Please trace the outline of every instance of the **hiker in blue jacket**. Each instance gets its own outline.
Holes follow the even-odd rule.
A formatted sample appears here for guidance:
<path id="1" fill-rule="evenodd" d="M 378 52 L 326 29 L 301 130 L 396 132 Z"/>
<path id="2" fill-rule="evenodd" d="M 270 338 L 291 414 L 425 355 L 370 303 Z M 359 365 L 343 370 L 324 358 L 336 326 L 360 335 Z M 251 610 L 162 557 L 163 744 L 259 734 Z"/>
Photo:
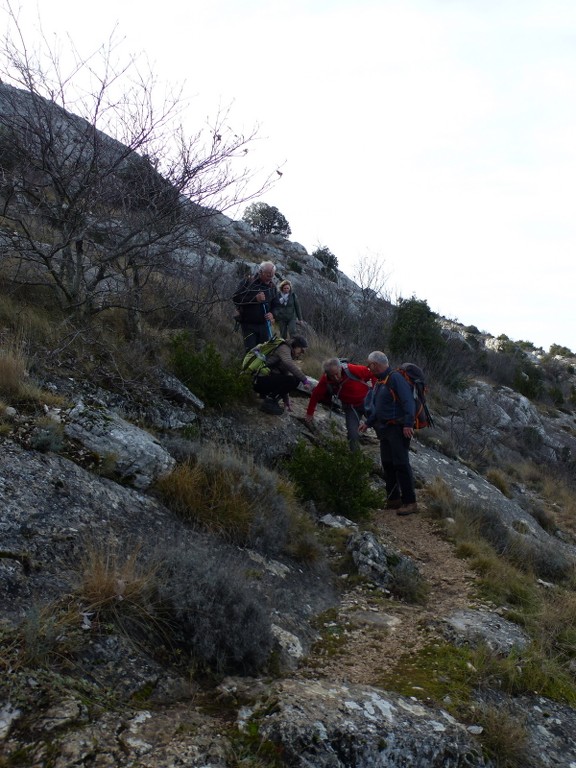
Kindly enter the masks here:
<path id="1" fill-rule="evenodd" d="M 275 265 L 271 262 L 267 261 L 261 263 L 257 274 L 244 279 L 238 286 L 232 298 L 237 311 L 237 320 L 241 326 L 244 345 L 246 352 L 258 344 L 266 341 L 272 337 L 272 323 L 278 302 L 278 292 L 274 282 L 275 272 Z"/>
<path id="2" fill-rule="evenodd" d="M 387 494 L 387 509 L 397 509 L 397 514 L 403 516 L 418 512 L 415 491 L 414 480 L 409 458 L 410 441 L 414 433 L 415 403 L 412 391 L 402 375 L 392 370 L 387 357 L 383 352 L 375 351 L 369 354 L 367 366 L 376 377 L 376 383 L 367 396 L 364 405 L 367 419 L 360 425 L 359 432 L 365 432 L 367 428 L 373 427 L 380 442 L 380 453 Z"/>

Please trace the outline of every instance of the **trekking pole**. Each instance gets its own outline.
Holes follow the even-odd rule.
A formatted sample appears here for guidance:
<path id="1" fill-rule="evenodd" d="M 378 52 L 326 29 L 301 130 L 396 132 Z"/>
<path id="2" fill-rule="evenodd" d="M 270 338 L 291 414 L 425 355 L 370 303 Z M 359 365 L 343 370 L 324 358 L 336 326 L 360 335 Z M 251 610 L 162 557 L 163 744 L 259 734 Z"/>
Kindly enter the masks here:
<path id="1" fill-rule="evenodd" d="M 268 319 L 266 319 L 266 324 L 268 336 L 268 339 L 272 339 L 273 336 L 272 327 L 271 321 Z M 268 314 L 269 308 L 268 310 L 268 305 L 265 301 L 263 304 L 264 315 Z"/>

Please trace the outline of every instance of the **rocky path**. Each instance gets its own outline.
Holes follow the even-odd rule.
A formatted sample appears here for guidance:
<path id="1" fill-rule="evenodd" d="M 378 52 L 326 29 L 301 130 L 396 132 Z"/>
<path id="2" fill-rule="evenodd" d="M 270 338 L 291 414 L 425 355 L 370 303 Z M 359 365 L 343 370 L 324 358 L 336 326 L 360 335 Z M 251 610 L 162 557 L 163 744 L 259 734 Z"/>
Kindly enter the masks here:
<path id="1" fill-rule="evenodd" d="M 427 583 L 430 591 L 425 605 L 411 605 L 383 597 L 381 592 L 367 589 L 364 585 L 356 586 L 345 592 L 336 615 L 328 617 L 322 630 L 323 637 L 299 672 L 300 677 L 318 677 L 343 682 L 374 685 L 379 678 L 392 670 L 403 654 L 413 652 L 430 642 L 437 633 L 437 620 L 473 604 L 475 576 L 465 561 L 455 556 L 452 545 L 443 538 L 438 527 L 423 508 L 419 514 L 408 517 L 398 517 L 394 512 L 382 511 L 375 514 L 375 531 L 382 541 L 414 560 Z"/>

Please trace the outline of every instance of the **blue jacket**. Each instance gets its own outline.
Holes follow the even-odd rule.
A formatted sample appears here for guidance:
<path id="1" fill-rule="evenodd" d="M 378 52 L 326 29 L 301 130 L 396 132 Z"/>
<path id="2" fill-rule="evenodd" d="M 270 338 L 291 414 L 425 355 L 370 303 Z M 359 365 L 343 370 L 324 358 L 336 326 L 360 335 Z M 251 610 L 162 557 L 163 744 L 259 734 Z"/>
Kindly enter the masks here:
<path id="1" fill-rule="evenodd" d="M 400 423 L 404 427 L 414 427 L 416 405 L 411 387 L 401 374 L 389 368 L 377 376 L 377 381 L 366 396 L 364 404 L 366 415 L 366 422 L 369 427 L 381 427 L 390 422 Z"/>

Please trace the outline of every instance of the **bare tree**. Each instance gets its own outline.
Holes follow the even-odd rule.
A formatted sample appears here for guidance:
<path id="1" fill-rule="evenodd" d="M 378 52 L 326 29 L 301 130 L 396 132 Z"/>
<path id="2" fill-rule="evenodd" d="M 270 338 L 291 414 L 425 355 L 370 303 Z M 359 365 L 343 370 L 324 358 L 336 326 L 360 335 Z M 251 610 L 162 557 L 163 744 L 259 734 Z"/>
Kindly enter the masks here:
<path id="1" fill-rule="evenodd" d="M 221 110 L 211 124 L 189 137 L 179 122 L 184 105 L 180 93 L 159 98 L 155 78 L 133 57 L 122 63 L 113 33 L 107 44 L 88 56 L 81 56 L 69 40 L 74 62 L 65 70 L 58 49 L 41 35 L 39 48 L 33 52 L 26 43 L 16 12 L 7 4 L 9 28 L 0 46 L 0 234 L 4 270 L 16 283 L 48 285 L 62 307 L 84 317 L 109 306 L 121 306 L 131 311 L 136 322 L 147 283 L 156 273 L 191 270 L 190 279 L 195 278 L 198 260 L 185 259 L 185 254 L 199 249 L 199 225 L 207 217 L 255 197 L 272 184 L 271 175 L 250 192 L 256 176 L 245 167 L 245 158 L 257 130 L 245 135 L 237 134 L 229 126 L 229 112 Z M 209 291 L 203 298 L 212 302 L 215 296 Z"/>
<path id="2" fill-rule="evenodd" d="M 389 276 L 384 270 L 384 260 L 376 254 L 372 255 L 366 254 L 358 259 L 353 268 L 353 279 L 361 289 L 362 297 L 363 302 L 371 303 L 375 298 L 385 299 L 390 301 L 389 294 L 386 288 Z"/>

